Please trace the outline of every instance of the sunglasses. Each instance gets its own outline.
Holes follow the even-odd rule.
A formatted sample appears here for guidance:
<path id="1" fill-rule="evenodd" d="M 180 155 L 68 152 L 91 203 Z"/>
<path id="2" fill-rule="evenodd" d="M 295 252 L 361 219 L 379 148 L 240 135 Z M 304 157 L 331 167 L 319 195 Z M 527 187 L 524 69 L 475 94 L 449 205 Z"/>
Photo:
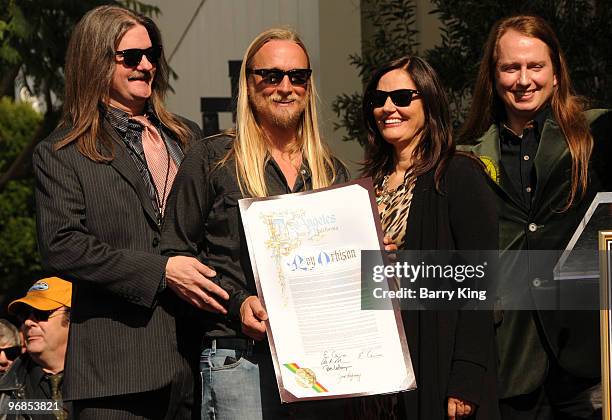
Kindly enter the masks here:
<path id="1" fill-rule="evenodd" d="M 261 76 L 264 83 L 271 85 L 279 85 L 287 74 L 288 77 L 291 84 L 297 86 L 303 86 L 307 84 L 312 73 L 312 69 L 294 69 L 286 71 L 275 69 L 247 69 L 247 74 L 255 74 Z"/>
<path id="2" fill-rule="evenodd" d="M 19 322 L 23 324 L 27 320 L 31 318 L 37 322 L 46 322 L 51 317 L 67 312 L 65 311 L 57 311 L 60 309 L 48 310 L 41 310 L 32 308 L 28 308 L 21 311 L 17 314 L 17 318 Z"/>
<path id="3" fill-rule="evenodd" d="M 8 360 L 13 361 L 21 354 L 21 347 L 19 346 L 11 346 L 13 347 L 0 348 L 0 353 L 4 352 L 5 356 Z"/>
<path id="4" fill-rule="evenodd" d="M 418 90 L 408 89 L 398 89 L 400 90 L 389 91 L 391 92 L 376 90 L 371 94 L 370 98 L 370 102 L 373 108 L 383 107 L 386 102 L 388 97 L 390 97 L 394 105 L 400 107 L 406 107 L 410 105 L 414 96 L 419 94 Z"/>
<path id="5" fill-rule="evenodd" d="M 152 64 L 157 64 L 161 55 L 162 50 L 161 46 L 153 46 L 146 49 L 139 49 L 137 48 L 121 50 L 114 53 L 123 57 L 123 63 L 130 67 L 135 67 L 139 65 L 144 54 L 146 56 L 148 61 Z"/>

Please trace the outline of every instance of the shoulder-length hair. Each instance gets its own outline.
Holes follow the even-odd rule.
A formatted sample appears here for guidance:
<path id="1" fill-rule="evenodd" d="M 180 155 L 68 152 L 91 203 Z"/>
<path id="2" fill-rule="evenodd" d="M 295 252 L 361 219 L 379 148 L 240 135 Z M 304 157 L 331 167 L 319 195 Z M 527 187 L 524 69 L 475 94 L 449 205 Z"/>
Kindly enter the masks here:
<path id="1" fill-rule="evenodd" d="M 240 70 L 236 122 L 235 139 L 231 150 L 220 163 L 225 164 L 231 157 L 235 158 L 237 179 L 242 193 L 255 197 L 262 197 L 267 196 L 268 191 L 265 180 L 265 166 L 270 158 L 266 136 L 259 125 L 248 98 L 248 81 L 247 70 L 251 68 L 254 57 L 259 50 L 268 42 L 274 40 L 282 40 L 294 42 L 302 48 L 307 58 L 310 68 L 310 59 L 305 46 L 297 34 L 293 30 L 285 28 L 273 28 L 263 32 L 254 39 L 245 52 Z M 313 189 L 330 186 L 336 178 L 336 169 L 330 151 L 320 138 L 316 104 L 316 92 L 312 75 L 307 87 L 307 105 L 299 121 L 297 130 L 298 148 L 302 153 L 303 157 L 310 167 Z"/>
<path id="2" fill-rule="evenodd" d="M 114 158 L 113 140 L 101 129 L 102 117 L 99 110 L 99 104 L 108 102 L 114 72 L 116 64 L 115 52 L 121 40 L 127 31 L 137 25 L 141 25 L 145 27 L 153 45 L 162 46 L 161 34 L 154 22 L 148 17 L 117 6 L 100 6 L 88 12 L 75 27 L 67 48 L 65 70 L 65 95 L 61 125 L 70 128 L 68 135 L 55 146 L 58 149 L 75 142 L 80 153 L 95 162 L 108 162 Z M 167 111 L 163 103 L 168 86 L 169 68 L 162 49 L 162 54 L 156 66 L 156 71 L 152 86 L 152 94 L 149 101 L 162 124 L 170 130 L 178 141 L 184 144 L 187 140 L 189 131 L 180 120 Z"/>
<path id="3" fill-rule="evenodd" d="M 362 172 L 363 176 L 371 176 L 376 184 L 380 182 L 385 175 L 393 171 L 397 159 L 393 146 L 384 140 L 379 130 L 373 113 L 374 109 L 370 99 L 372 94 L 377 88 L 379 80 L 387 73 L 393 70 L 400 69 L 404 71 L 411 77 L 419 94 L 413 100 L 421 100 L 424 111 L 425 123 L 419 139 L 413 139 L 418 142 L 413 151 L 413 161 L 411 170 L 415 176 L 419 176 L 435 168 L 434 177 L 436 188 L 440 192 L 440 182 L 448 165 L 449 160 L 455 153 L 455 145 L 453 140 L 451 120 L 447 96 L 435 71 L 426 61 L 421 58 L 413 56 L 405 56 L 382 65 L 374 72 L 365 90 L 362 105 L 362 112 L 367 130 L 368 138 Z"/>
<path id="4" fill-rule="evenodd" d="M 584 196 L 588 182 L 588 166 L 593 147 L 593 141 L 584 113 L 585 101 L 574 93 L 572 86 L 568 67 L 557 37 L 548 23 L 540 17 L 527 15 L 519 15 L 499 20 L 492 28 L 485 45 L 483 58 L 480 64 L 469 113 L 459 135 L 462 142 L 471 142 L 478 138 L 493 124 L 506 118 L 505 106 L 495 92 L 496 68 L 499 53 L 498 49 L 500 38 L 508 31 L 512 30 L 526 36 L 538 39 L 545 43 L 548 47 L 557 84 L 553 91 L 551 106 L 553 116 L 565 137 L 572 158 L 571 185 L 569 197 L 563 211 L 569 208 L 578 196 Z"/>

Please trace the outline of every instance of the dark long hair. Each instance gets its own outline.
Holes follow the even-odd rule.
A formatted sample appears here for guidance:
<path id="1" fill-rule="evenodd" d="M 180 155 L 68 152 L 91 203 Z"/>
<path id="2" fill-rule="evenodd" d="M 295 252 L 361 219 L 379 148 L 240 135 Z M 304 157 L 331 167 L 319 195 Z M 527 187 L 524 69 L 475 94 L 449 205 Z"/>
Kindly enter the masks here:
<path id="1" fill-rule="evenodd" d="M 520 15 L 502 19 L 492 27 L 485 45 L 483 58 L 480 65 L 469 113 L 459 135 L 461 142 L 469 143 L 480 137 L 494 123 L 505 120 L 506 116 L 505 107 L 495 91 L 495 74 L 498 57 L 498 47 L 500 38 L 509 30 L 513 30 L 523 35 L 541 40 L 548 46 L 549 52 L 558 85 L 554 88 L 551 103 L 552 113 L 564 136 L 572 158 L 571 187 L 566 206 L 561 210 L 567 210 L 578 196 L 582 197 L 586 191 L 588 180 L 588 166 L 593 147 L 593 141 L 584 113 L 585 101 L 574 94 L 566 61 L 555 33 L 546 21 L 536 16 Z"/>
<path id="2" fill-rule="evenodd" d="M 113 159 L 112 139 L 100 129 L 101 119 L 99 104 L 107 101 L 115 68 L 115 51 L 121 40 L 127 31 L 137 25 L 141 25 L 145 27 L 153 45 L 162 46 L 160 30 L 151 19 L 145 16 L 117 6 L 100 6 L 88 12 L 77 24 L 70 39 L 66 55 L 65 76 L 65 96 L 61 126 L 71 127 L 68 135 L 56 145 L 58 149 L 76 141 L 79 152 L 91 160 L 98 162 L 106 162 Z M 156 71 L 152 86 L 152 94 L 149 100 L 159 119 L 174 135 L 177 140 L 184 144 L 188 137 L 188 130 L 182 122 L 166 110 L 163 102 L 168 86 L 169 68 L 162 49 L 162 54 L 156 66 Z"/>
<path id="3" fill-rule="evenodd" d="M 362 113 L 368 133 L 368 141 L 365 152 L 365 159 L 363 163 L 362 175 L 372 177 L 375 183 L 380 182 L 384 176 L 394 170 L 396 156 L 393 146 L 384 140 L 377 127 L 370 98 L 383 75 L 395 69 L 402 69 L 410 76 L 419 92 L 419 96 L 423 106 L 425 118 L 425 124 L 419 141 L 413 151 L 413 160 L 412 171 L 415 176 L 419 176 L 435 168 L 434 177 L 436 188 L 440 192 L 440 182 L 448 165 L 449 160 L 455 152 L 455 145 L 453 140 L 451 120 L 447 96 L 435 71 L 426 61 L 418 57 L 410 56 L 405 56 L 382 65 L 374 72 L 365 90 L 362 106 Z"/>

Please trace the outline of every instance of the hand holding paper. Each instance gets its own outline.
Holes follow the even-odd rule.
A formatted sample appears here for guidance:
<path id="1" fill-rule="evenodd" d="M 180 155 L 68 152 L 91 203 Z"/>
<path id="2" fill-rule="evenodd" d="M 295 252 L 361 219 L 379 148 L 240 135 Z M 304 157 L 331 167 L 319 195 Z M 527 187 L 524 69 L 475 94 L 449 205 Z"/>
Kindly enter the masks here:
<path id="1" fill-rule="evenodd" d="M 266 332 L 265 322 L 268 318 L 267 314 L 257 296 L 249 296 L 243 303 L 240 310 L 242 327 L 242 332 L 246 335 L 258 341 L 264 339 Z"/>

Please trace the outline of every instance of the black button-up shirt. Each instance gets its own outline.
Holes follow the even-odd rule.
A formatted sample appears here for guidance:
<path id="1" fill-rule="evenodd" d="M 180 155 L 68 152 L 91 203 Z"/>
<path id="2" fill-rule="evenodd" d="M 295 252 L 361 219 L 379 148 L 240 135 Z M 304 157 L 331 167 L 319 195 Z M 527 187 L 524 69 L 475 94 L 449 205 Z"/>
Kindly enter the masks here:
<path id="1" fill-rule="evenodd" d="M 520 135 L 514 132 L 503 123 L 500 128 L 500 134 L 501 162 L 505 171 L 515 190 L 516 196 L 526 209 L 530 209 L 532 200 L 536 185 L 536 176 L 533 164 L 538 148 L 542 129 L 545 120 L 549 112 L 549 108 L 545 108 L 539 112 L 533 120 L 529 122 Z"/>
<path id="2" fill-rule="evenodd" d="M 216 271 L 220 286 L 229 293 L 228 316 L 206 313 L 206 335 L 213 337 L 243 337 L 239 320 L 240 306 L 248 296 L 257 294 L 237 200 L 244 198 L 239 187 L 233 158 L 224 165 L 217 164 L 230 151 L 233 138 L 221 135 L 194 143 L 183 162 L 175 181 L 175 186 L 168 201 L 162 237 L 162 252 L 168 255 L 195 255 L 204 263 Z M 301 165 L 293 190 L 289 187 L 282 172 L 274 160 L 270 159 L 265 168 L 265 178 L 269 196 L 308 190 L 312 188 L 310 169 L 305 162 Z M 336 183 L 348 182 L 348 173 L 340 163 L 336 161 Z"/>

